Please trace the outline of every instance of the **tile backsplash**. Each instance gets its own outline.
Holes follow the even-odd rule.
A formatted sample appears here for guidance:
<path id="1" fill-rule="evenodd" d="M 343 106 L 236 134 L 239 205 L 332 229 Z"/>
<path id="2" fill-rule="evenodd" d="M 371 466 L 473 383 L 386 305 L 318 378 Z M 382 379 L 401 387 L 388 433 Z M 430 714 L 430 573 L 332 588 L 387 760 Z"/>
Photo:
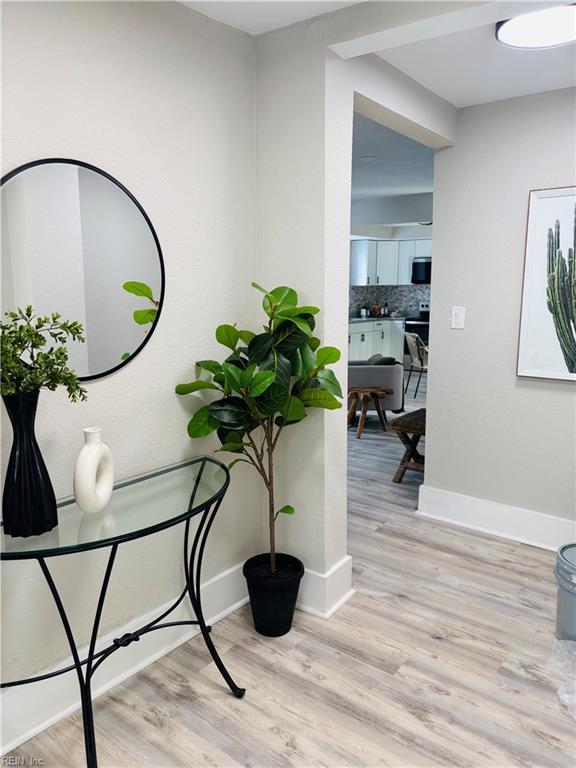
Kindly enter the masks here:
<path id="1" fill-rule="evenodd" d="M 361 307 L 365 306 L 369 307 L 376 302 L 382 306 L 387 302 L 390 312 L 394 311 L 403 316 L 418 314 L 419 310 L 419 303 L 425 301 L 430 302 L 430 285 L 394 285 L 386 286 L 375 285 L 371 286 L 351 286 L 349 292 L 349 317 L 359 317 Z"/>

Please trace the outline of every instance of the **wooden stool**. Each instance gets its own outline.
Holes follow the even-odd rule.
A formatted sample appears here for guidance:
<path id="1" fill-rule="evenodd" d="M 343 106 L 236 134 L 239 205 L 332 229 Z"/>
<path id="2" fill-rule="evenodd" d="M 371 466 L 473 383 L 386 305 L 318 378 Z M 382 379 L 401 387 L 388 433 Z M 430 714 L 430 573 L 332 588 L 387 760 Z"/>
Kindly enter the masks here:
<path id="1" fill-rule="evenodd" d="M 379 387 L 361 388 L 351 387 L 348 392 L 349 403 L 348 416 L 348 424 L 352 424 L 359 404 L 361 402 L 361 411 L 357 428 L 356 436 L 360 439 L 364 427 L 369 403 L 372 399 L 384 432 L 388 430 L 388 426 L 386 416 L 380 401 L 383 396 L 395 394 L 391 388 Z"/>
<path id="2" fill-rule="evenodd" d="M 391 424 L 391 428 L 396 431 L 400 439 L 406 448 L 404 455 L 393 478 L 394 483 L 401 483 L 407 469 L 424 472 L 424 456 L 417 451 L 417 447 L 421 437 L 425 435 L 426 409 L 422 408 L 406 414 L 398 418 Z"/>

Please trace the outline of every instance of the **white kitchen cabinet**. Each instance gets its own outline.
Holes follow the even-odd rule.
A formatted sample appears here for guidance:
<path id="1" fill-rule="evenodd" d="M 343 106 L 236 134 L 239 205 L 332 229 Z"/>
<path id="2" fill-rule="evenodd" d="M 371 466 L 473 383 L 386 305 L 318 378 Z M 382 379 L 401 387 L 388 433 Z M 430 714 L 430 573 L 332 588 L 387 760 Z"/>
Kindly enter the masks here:
<path id="1" fill-rule="evenodd" d="M 431 258 L 432 250 L 432 239 L 420 239 L 418 240 L 405 240 L 399 241 L 398 276 L 397 285 L 408 285 L 412 284 L 412 263 L 415 258 Z"/>
<path id="2" fill-rule="evenodd" d="M 399 241 L 389 240 L 381 240 L 377 242 L 377 260 L 376 283 L 382 285 L 396 285 L 398 280 L 398 263 Z"/>
<path id="3" fill-rule="evenodd" d="M 402 363 L 404 356 L 404 336 L 405 324 L 403 320 L 391 320 L 387 322 L 387 328 L 389 356 Z"/>
<path id="4" fill-rule="evenodd" d="M 415 258 L 432 258 L 432 239 L 420 239 L 414 241 L 415 247 L 415 252 L 414 254 Z"/>
<path id="5" fill-rule="evenodd" d="M 431 258 L 432 252 L 432 240 L 428 238 L 415 240 L 352 240 L 350 244 L 350 285 L 356 286 L 363 285 L 412 285 L 412 265 L 414 258 Z"/>
<path id="6" fill-rule="evenodd" d="M 415 255 L 415 240 L 401 240 L 399 244 L 398 273 L 398 285 L 410 285 L 412 281 L 412 265 Z"/>
<path id="7" fill-rule="evenodd" d="M 399 361 L 403 361 L 404 329 L 404 320 L 399 320 L 387 319 L 383 320 L 375 320 L 358 323 L 350 323 L 349 328 L 349 360 L 366 360 L 377 353 L 385 357 L 392 357 Z"/>
<path id="8" fill-rule="evenodd" d="M 352 240 L 350 243 L 350 285 L 371 285 L 377 283 L 377 241 L 373 240 Z"/>
<path id="9" fill-rule="evenodd" d="M 349 360 L 366 360 L 374 354 L 372 350 L 373 346 L 373 332 L 359 332 L 355 330 L 349 333 Z"/>

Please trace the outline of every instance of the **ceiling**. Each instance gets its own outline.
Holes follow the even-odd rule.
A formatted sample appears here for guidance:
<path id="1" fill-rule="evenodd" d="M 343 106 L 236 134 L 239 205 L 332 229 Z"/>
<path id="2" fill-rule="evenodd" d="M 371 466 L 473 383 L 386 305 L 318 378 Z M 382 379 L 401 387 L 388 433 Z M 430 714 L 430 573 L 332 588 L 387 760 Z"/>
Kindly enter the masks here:
<path id="1" fill-rule="evenodd" d="M 182 2 L 187 6 L 210 18 L 253 35 L 258 35 L 349 6 L 364 0 L 344 0 L 337 2 L 326 0 L 308 0 L 282 1 L 262 0 L 254 2 L 246 2 L 242 0 L 235 2 L 220 2 L 220 0 L 206 0 L 202 2 Z"/>
<path id="2" fill-rule="evenodd" d="M 433 150 L 355 112 L 354 118 L 352 174 L 352 199 L 380 196 L 406 195 L 432 192 L 433 182 L 434 154 Z M 362 160 L 361 157 L 375 157 L 375 160 Z"/>
<path id="3" fill-rule="evenodd" d="M 483 26 L 378 52 L 379 56 L 458 108 L 569 87 L 576 86 L 576 45 L 534 51 L 513 49 L 503 46 L 496 40 L 494 23 Z"/>

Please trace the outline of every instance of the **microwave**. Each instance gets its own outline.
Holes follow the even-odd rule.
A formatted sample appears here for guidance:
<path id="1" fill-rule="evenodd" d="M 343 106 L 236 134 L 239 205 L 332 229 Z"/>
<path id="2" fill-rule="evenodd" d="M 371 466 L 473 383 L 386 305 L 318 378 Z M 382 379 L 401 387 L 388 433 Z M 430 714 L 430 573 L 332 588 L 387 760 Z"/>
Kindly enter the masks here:
<path id="1" fill-rule="evenodd" d="M 411 280 L 412 284 L 431 284 L 431 258 L 415 258 L 412 263 L 412 273 Z"/>

